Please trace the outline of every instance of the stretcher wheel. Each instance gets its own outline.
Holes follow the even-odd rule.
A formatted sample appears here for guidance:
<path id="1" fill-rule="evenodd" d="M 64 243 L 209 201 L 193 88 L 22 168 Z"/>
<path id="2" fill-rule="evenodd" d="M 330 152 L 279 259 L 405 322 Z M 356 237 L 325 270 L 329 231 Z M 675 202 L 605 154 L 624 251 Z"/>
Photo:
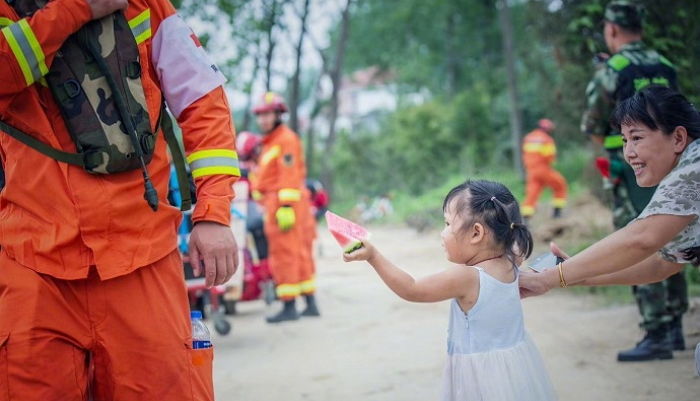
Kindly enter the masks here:
<path id="1" fill-rule="evenodd" d="M 216 320 L 214 323 L 214 327 L 217 333 L 221 335 L 226 335 L 230 333 L 232 325 L 226 320 Z"/>

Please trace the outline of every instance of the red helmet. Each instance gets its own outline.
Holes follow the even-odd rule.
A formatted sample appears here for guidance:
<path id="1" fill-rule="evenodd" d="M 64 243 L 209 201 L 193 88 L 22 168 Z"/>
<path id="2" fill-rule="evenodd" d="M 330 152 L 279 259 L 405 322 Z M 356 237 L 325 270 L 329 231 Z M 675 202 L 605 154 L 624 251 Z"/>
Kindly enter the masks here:
<path id="1" fill-rule="evenodd" d="M 243 131 L 238 133 L 236 137 L 236 149 L 239 157 L 242 161 L 246 161 L 252 157 L 255 150 L 261 143 L 262 139 L 260 135 L 247 131 Z"/>
<path id="2" fill-rule="evenodd" d="M 539 128 L 547 132 L 551 133 L 555 128 L 556 127 L 553 121 L 549 120 L 550 119 L 543 118 L 538 121 L 538 124 Z"/>
<path id="3" fill-rule="evenodd" d="M 274 111 L 282 113 L 287 112 L 288 108 L 283 97 L 274 92 L 266 92 L 262 97 L 260 103 L 255 106 L 252 110 L 254 114 L 259 114 Z"/>

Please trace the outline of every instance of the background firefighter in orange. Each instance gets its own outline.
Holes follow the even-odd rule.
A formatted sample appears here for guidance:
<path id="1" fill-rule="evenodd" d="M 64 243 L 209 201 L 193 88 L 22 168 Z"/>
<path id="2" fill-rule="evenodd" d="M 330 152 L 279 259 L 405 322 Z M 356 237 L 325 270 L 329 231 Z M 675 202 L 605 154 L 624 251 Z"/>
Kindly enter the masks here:
<path id="1" fill-rule="evenodd" d="M 541 119 L 538 123 L 538 127 L 524 137 L 522 151 L 524 164 L 526 171 L 526 197 L 522 207 L 522 215 L 526 220 L 534 215 L 539 196 L 545 187 L 550 187 L 553 191 L 553 218 L 561 217 L 561 210 L 566 205 L 567 193 L 567 185 L 563 176 L 551 167 L 556 157 L 556 148 L 554 140 L 550 135 L 555 128 L 555 124 L 549 119 Z"/>
<path id="2" fill-rule="evenodd" d="M 311 215 L 309 192 L 305 187 L 306 171 L 301 142 L 297 134 L 281 122 L 281 115 L 287 111 L 284 99 L 275 93 L 267 92 L 253 110 L 259 126 L 264 134 L 263 145 L 254 185 L 254 194 L 261 202 L 265 211 L 264 227 L 269 246 L 269 264 L 276 286 L 276 295 L 284 304 L 280 312 L 267 318 L 268 323 L 276 323 L 300 318 L 294 302 L 299 295 L 304 295 L 307 304 L 301 316 L 320 316 L 314 294 L 316 289 L 315 274 L 312 251 L 312 244 L 315 231 L 311 229 L 315 224 Z"/>

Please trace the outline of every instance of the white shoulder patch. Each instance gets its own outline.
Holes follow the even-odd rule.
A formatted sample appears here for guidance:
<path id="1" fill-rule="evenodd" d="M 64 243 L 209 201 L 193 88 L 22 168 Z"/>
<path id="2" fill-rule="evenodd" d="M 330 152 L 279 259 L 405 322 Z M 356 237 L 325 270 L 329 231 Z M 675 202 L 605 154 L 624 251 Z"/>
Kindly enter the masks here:
<path id="1" fill-rule="evenodd" d="M 207 54 L 196 36 L 179 15 L 174 14 L 162 21 L 152 41 L 152 61 L 156 72 L 161 82 L 161 88 L 169 108 L 177 119 L 183 110 L 194 102 L 214 89 L 225 83 L 226 79 Z"/>

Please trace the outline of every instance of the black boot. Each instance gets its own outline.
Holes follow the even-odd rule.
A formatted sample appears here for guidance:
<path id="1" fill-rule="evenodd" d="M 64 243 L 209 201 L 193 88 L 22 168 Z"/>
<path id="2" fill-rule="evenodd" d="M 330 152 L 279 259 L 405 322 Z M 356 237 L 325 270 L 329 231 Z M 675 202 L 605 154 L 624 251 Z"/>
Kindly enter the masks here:
<path id="1" fill-rule="evenodd" d="M 668 339 L 668 326 L 665 325 L 657 329 L 648 330 L 644 338 L 638 343 L 636 347 L 618 353 L 618 361 L 622 362 L 633 361 L 648 361 L 658 359 L 672 359 L 673 355 L 671 349 L 671 345 Z"/>
<path id="2" fill-rule="evenodd" d="M 269 317 L 265 318 L 268 323 L 277 323 L 285 321 L 291 321 L 299 319 L 299 315 L 296 309 L 295 300 L 291 300 L 289 301 L 284 301 L 284 305 L 282 310 L 274 316 Z"/>
<path id="3" fill-rule="evenodd" d="M 306 307 L 300 316 L 315 317 L 320 316 L 320 313 L 316 304 L 315 298 L 314 294 L 309 294 L 304 296 L 306 301 Z"/>
<path id="4" fill-rule="evenodd" d="M 669 337 L 672 349 L 672 350 L 677 351 L 682 351 L 686 349 L 683 333 L 682 324 L 682 315 L 674 318 L 670 324 Z"/>
<path id="5" fill-rule="evenodd" d="M 561 217 L 562 212 L 562 208 L 556 207 L 553 210 L 552 218 L 557 219 Z"/>

